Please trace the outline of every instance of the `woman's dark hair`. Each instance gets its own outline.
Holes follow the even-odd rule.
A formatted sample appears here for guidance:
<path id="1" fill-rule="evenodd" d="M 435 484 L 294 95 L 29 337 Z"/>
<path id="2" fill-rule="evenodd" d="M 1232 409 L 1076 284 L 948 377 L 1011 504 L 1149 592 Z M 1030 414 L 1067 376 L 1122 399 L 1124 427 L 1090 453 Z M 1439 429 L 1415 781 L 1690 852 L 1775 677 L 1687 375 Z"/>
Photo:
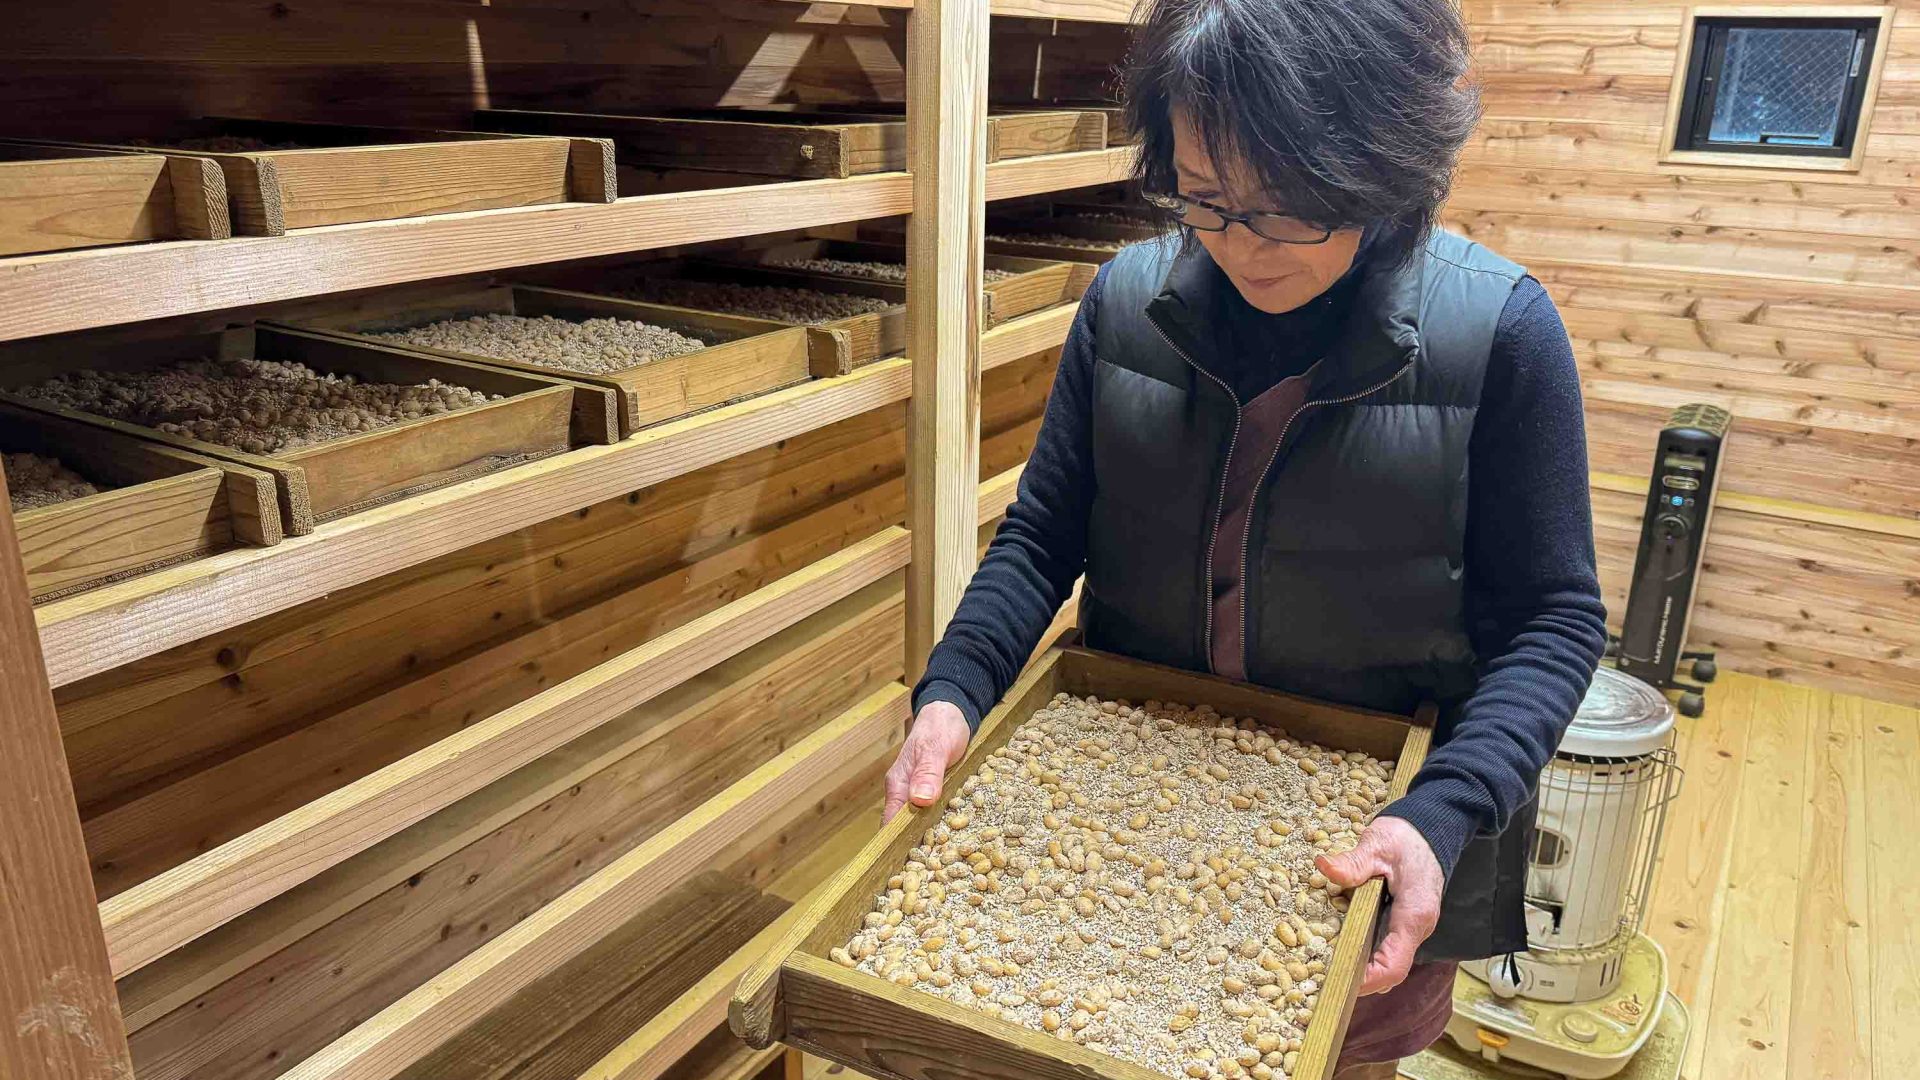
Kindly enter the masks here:
<path id="1" fill-rule="evenodd" d="M 1451 0 L 1148 0 L 1142 23 L 1134 33 L 1122 79 L 1127 124 L 1142 137 L 1137 178 L 1147 192 L 1177 191 L 1174 151 L 1174 111 L 1184 112 L 1220 178 L 1249 167 L 1270 204 L 1241 210 L 1276 210 L 1328 228 L 1369 227 L 1369 258 L 1397 265 L 1419 248 L 1447 198 L 1457 155 L 1479 118 L 1478 92 L 1466 79 L 1470 54 L 1466 32 Z"/>

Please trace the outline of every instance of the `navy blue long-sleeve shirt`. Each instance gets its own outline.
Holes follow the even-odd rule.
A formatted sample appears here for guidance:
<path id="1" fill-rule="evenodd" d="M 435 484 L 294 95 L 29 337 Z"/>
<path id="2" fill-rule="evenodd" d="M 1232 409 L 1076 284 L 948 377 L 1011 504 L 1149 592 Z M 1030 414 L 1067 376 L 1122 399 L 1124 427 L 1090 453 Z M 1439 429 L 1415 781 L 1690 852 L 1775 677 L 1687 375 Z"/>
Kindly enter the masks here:
<path id="1" fill-rule="evenodd" d="M 1466 610 L 1483 677 L 1476 690 L 1452 717 L 1406 795 L 1381 812 L 1405 819 L 1422 833 L 1449 877 L 1462 849 L 1477 832 L 1499 832 L 1528 798 L 1587 688 L 1605 644 L 1605 615 L 1595 569 L 1583 414 L 1577 368 L 1563 324 L 1545 289 L 1529 276 L 1517 284 L 1498 322 L 1469 451 L 1469 513 L 1466 532 Z M 951 701 L 974 728 L 1006 691 L 1086 566 L 1088 516 L 1096 484 L 1091 453 L 1091 388 L 1103 271 L 1086 293 L 1063 353 L 1036 443 L 1009 511 L 913 695 L 916 712 L 930 700 Z M 1222 358 L 1244 400 L 1310 364 L 1337 332 L 1353 296 L 1352 274 L 1295 312 L 1265 317 L 1233 295 L 1219 312 L 1236 356 Z"/>

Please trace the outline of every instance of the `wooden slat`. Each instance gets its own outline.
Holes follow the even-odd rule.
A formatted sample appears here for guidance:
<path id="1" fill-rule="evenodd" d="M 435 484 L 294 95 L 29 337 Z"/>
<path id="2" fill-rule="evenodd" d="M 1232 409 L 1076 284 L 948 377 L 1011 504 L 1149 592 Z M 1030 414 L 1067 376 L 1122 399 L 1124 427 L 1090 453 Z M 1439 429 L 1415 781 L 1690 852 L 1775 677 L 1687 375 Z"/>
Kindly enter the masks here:
<path id="1" fill-rule="evenodd" d="M 1062 304 L 1022 318 L 1003 323 L 987 331 L 980 337 L 980 367 L 985 371 L 1063 344 L 1078 313 L 1078 301 L 1068 304 Z"/>
<path id="2" fill-rule="evenodd" d="M 1786 1080 L 1792 980 L 1781 977 L 1780 961 L 1794 952 L 1796 898 L 1801 885 L 1797 853 L 1803 850 L 1803 811 L 1807 789 L 1805 748 L 1813 691 L 1766 682 L 1757 688 L 1735 823 L 1732 857 L 1728 872 L 1725 920 L 1730 932 L 1722 938 L 1715 966 L 1713 1016 L 1702 1041 L 1703 1058 L 1695 1075 L 1721 1080 Z"/>
<path id="3" fill-rule="evenodd" d="M 982 295 L 985 169 L 988 156 L 985 45 L 990 25 L 986 0 L 918 0 L 909 20 L 908 81 L 909 158 L 915 211 L 909 219 L 906 256 L 909 320 L 908 355 L 915 357 L 908 437 L 908 527 L 912 535 L 913 557 L 907 585 L 907 674 L 917 679 L 934 644 L 940 639 L 971 577 L 973 536 L 977 526 L 980 335 L 985 326 Z"/>
<path id="4" fill-rule="evenodd" d="M 97 919 L 75 802 L 31 614 L 31 599 L 15 536 L 12 514 L 0 514 L 0 672 L 0 744 L 7 748 L 0 756 L 0 1075 L 21 1080 L 123 1080 L 133 1072 L 114 989 L 106 945 Z M 0 475 L 0 500 L 6 497 L 5 475 Z"/>
<path id="5" fill-rule="evenodd" d="M 897 684 L 874 695 L 615 862 L 288 1073 L 289 1080 L 386 1080 L 442 1043 L 479 1016 L 588 947 L 660 895 L 766 813 L 803 795 L 859 748 L 889 740 L 907 716 L 907 688 Z"/>
<path id="6" fill-rule="evenodd" d="M 1920 1060 L 1920 1029 L 1910 1019 L 1920 1013 L 1920 928 L 1912 916 L 1914 897 L 1920 893 L 1920 861 L 1913 857 L 1914 838 L 1920 835 L 1920 802 L 1909 796 L 1920 789 L 1920 710 L 1870 703 L 1862 716 L 1868 836 L 1868 907 L 1871 1023 L 1872 1027 L 1872 1080 L 1900 1080 L 1911 1071 L 1908 1063 Z"/>
<path id="7" fill-rule="evenodd" d="M 1803 812 L 1798 901 L 1794 935 L 1790 1021 L 1787 1033 L 1788 1075 L 1798 1080 L 1851 1080 L 1872 1074 L 1871 937 L 1867 873 L 1866 802 L 1873 797 L 1865 783 L 1864 754 L 1865 702 L 1855 698 L 1837 699 L 1828 692 L 1815 695 L 1806 737 L 1808 797 Z"/>
<path id="8" fill-rule="evenodd" d="M 117 973 L 129 972 L 437 811 L 543 754 L 903 565 L 906 537 L 896 528 L 830 557 L 437 743 L 101 904 L 101 914 Z"/>
<path id="9" fill-rule="evenodd" d="M 979 487 L 977 514 L 977 525 L 985 525 L 1003 516 L 1007 507 L 1016 497 L 1018 485 L 1024 466 L 1020 466 L 1000 473 L 982 482 Z"/>
<path id="10" fill-rule="evenodd" d="M 1104 149 L 995 162 L 987 167 L 986 199 L 992 201 L 1118 182 L 1130 178 L 1137 151 L 1134 147 L 1123 146 Z"/>
<path id="11" fill-rule="evenodd" d="M 43 607 L 37 614 L 52 683 L 57 686 L 474 544 L 906 398 L 912 366 L 904 359 L 880 362 L 841 378 L 802 385 L 651 429 L 619 444 L 587 448 L 466 482 L 328 525 L 268 549 L 227 553 Z"/>

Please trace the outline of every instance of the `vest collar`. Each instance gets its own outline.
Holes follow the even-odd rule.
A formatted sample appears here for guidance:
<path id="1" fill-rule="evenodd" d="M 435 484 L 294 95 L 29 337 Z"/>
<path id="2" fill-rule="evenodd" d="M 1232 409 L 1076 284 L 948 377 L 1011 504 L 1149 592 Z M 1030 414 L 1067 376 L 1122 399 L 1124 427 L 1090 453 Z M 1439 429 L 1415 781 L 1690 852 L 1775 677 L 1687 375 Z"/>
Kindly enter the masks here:
<path id="1" fill-rule="evenodd" d="M 1330 355 L 1316 368 L 1311 393 L 1319 399 L 1358 393 L 1387 379 L 1417 360 L 1420 351 L 1418 319 L 1425 264 L 1424 250 L 1399 268 L 1362 265 L 1363 278 L 1344 327 Z M 1211 316 L 1217 291 L 1235 287 L 1202 246 L 1189 240 L 1171 263 L 1158 295 L 1147 306 L 1146 315 L 1191 362 L 1225 385 L 1214 369 L 1206 366 L 1218 349 Z"/>

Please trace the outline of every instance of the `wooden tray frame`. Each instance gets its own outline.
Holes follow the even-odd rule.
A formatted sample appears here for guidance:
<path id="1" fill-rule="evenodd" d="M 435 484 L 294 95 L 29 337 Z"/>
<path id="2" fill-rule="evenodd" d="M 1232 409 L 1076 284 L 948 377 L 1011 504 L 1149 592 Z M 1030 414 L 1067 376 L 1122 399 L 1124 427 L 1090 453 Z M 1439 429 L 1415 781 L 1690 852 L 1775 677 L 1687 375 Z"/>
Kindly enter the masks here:
<path id="1" fill-rule="evenodd" d="M 1162 1074 L 841 966 L 828 958 L 829 949 L 844 944 L 920 838 L 945 812 L 944 802 L 1056 692 L 1211 704 L 1225 715 L 1278 723 L 1296 736 L 1397 760 L 1388 798 L 1401 796 L 1427 754 L 1433 710 L 1425 706 L 1415 719 L 1349 709 L 1069 646 L 1052 648 L 1027 670 L 982 724 L 962 764 L 948 772 L 942 795 L 930 808 L 907 807 L 819 894 L 780 943 L 741 979 L 728 1011 L 732 1029 L 752 1046 L 763 1047 L 778 1039 L 870 1075 L 895 1080 L 1167 1080 Z M 1291 1080 L 1326 1080 L 1332 1072 L 1371 946 L 1383 885 L 1376 879 L 1355 891 Z"/>
<path id="2" fill-rule="evenodd" d="M 64 414 L 92 426 L 270 474 L 275 478 L 281 523 L 287 536 L 309 534 L 317 524 L 494 470 L 489 463 L 500 458 L 532 460 L 567 450 L 573 388 L 560 380 L 524 375 L 499 368 L 265 324 L 206 334 L 102 343 L 55 339 L 23 343 L 0 350 L 0 400 L 31 408 L 44 408 L 11 393 L 11 389 L 76 369 L 138 370 L 189 357 L 246 357 L 298 361 L 318 371 L 356 375 L 369 380 L 415 383 L 433 378 L 493 394 L 509 394 L 505 400 L 413 420 L 268 456 L 253 454 L 112 419 L 71 411 Z"/>
<path id="3" fill-rule="evenodd" d="M 1125 126 L 1125 107 L 1109 102 L 1085 102 L 1065 101 L 1053 103 L 996 104 L 989 107 L 996 112 L 1052 112 L 1066 110 L 1099 114 L 1105 119 L 1105 145 L 1109 147 L 1130 145 L 1138 142 L 1138 136 Z"/>
<path id="4" fill-rule="evenodd" d="M 475 128 L 548 135 L 591 135 L 612 140 L 625 164 L 661 169 L 694 169 L 806 179 L 839 178 L 907 169 L 907 139 L 905 114 L 880 106 L 682 110 L 659 115 L 486 108 L 475 113 Z M 1107 147 L 1107 117 L 1098 111 L 1053 110 L 1016 111 L 988 116 L 988 162 Z"/>
<path id="5" fill-rule="evenodd" d="M 300 149 L 226 153 L 105 143 L 78 144 L 88 148 L 193 157 L 215 163 L 224 175 L 235 234 L 279 236 L 292 229 L 561 202 L 610 203 L 615 197 L 613 146 L 607 140 L 588 138 L 557 139 L 412 128 L 207 117 L 166 132 L 155 139 L 235 135 L 278 141 L 343 143 Z"/>
<path id="6" fill-rule="evenodd" d="M 907 345 L 906 290 L 903 285 L 710 259 L 682 258 L 608 264 L 594 267 L 532 272 L 525 279 L 541 286 L 591 293 L 610 276 L 631 277 L 657 277 L 747 285 L 777 286 L 864 295 L 894 302 L 894 307 L 817 324 L 784 324 L 810 327 L 833 337 L 827 344 L 816 341 L 813 372 L 815 377 L 831 377 L 904 352 Z"/>
<path id="7" fill-rule="evenodd" d="M 613 443 L 651 426 L 804 382 L 842 349 L 829 332 L 776 322 L 645 303 L 532 284 L 502 283 L 424 299 L 396 298 L 389 307 L 361 299 L 351 314 L 309 317 L 298 322 L 299 327 L 355 342 L 389 347 L 566 382 L 575 388 L 573 433 L 582 442 Z M 575 373 L 505 358 L 396 343 L 369 335 L 371 331 L 481 313 L 545 315 L 568 319 L 607 317 L 644 321 L 715 342 L 700 351 L 609 374 Z"/>
<path id="8" fill-rule="evenodd" d="M 0 448 L 10 452 L 29 451 L 56 458 L 97 484 L 115 484 L 94 495 L 17 513 L 15 519 L 31 595 L 36 603 L 53 600 L 152 569 L 242 545 L 272 546 L 283 536 L 273 478 L 266 473 L 100 429 L 58 408 L 0 403 Z"/>
<path id="9" fill-rule="evenodd" d="M 59 147 L 0 140 L 0 256 L 175 239 L 221 239 L 232 235 L 224 176 L 214 163 L 194 156 Z"/>
<path id="10" fill-rule="evenodd" d="M 1011 271 L 1015 276 L 983 284 L 982 322 L 985 329 L 1060 304 L 1079 300 L 1097 272 L 1097 265 L 1084 261 L 1042 259 L 989 253 L 982 264 L 987 268 Z M 881 261 L 905 264 L 906 248 L 894 244 L 865 240 L 808 239 L 776 245 L 727 260 L 764 270 L 771 259 L 824 257 L 863 261 Z M 808 271 L 819 281 L 871 281 L 861 278 Z"/>

